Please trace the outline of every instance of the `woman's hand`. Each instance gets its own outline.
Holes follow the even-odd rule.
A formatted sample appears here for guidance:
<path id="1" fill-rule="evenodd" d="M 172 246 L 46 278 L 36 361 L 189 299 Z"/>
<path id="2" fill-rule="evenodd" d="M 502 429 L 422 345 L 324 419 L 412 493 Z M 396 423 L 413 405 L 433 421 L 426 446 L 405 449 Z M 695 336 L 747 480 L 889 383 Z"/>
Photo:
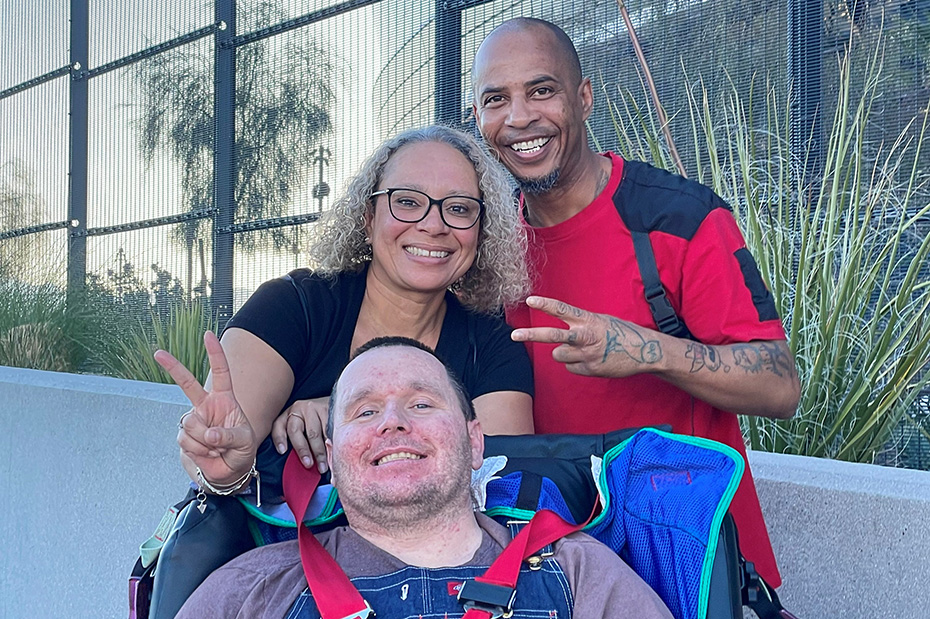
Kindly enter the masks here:
<path id="1" fill-rule="evenodd" d="M 233 482 L 243 476 L 251 467 L 254 461 L 257 442 L 252 428 L 233 393 L 228 363 L 223 349 L 214 333 L 208 330 L 204 335 L 204 344 L 208 354 L 212 375 L 212 387 L 208 392 L 196 379 L 189 370 L 168 352 L 161 350 L 155 352 L 155 359 L 181 388 L 194 407 L 182 416 L 177 440 L 180 447 L 182 464 L 193 480 L 197 481 L 195 467 L 199 467 L 204 477 L 213 484 L 221 485 Z"/>
<path id="2" fill-rule="evenodd" d="M 286 452 L 288 439 L 305 467 L 310 468 L 315 461 L 321 474 L 327 472 L 325 441 L 325 428 L 328 416 L 328 396 L 314 399 L 296 401 L 279 415 L 272 425 L 271 435 L 278 452 L 282 454 Z"/>

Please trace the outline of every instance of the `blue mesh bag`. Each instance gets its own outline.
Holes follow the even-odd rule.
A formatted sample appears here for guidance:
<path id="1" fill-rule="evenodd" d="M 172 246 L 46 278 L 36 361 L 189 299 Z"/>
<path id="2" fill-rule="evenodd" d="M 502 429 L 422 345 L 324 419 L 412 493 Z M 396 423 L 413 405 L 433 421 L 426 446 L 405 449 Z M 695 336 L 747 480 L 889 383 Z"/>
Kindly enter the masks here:
<path id="1" fill-rule="evenodd" d="M 492 517 L 501 517 L 504 521 L 515 518 L 530 520 L 535 512 L 544 509 L 553 511 L 569 523 L 580 524 L 584 519 L 576 519 L 569 508 L 559 489 L 553 481 L 530 472 L 514 472 L 498 479 L 490 480 L 487 485 L 487 499 L 485 513 Z M 521 491 L 531 497 L 533 502 L 532 507 L 520 508 L 513 507 L 520 504 L 520 495 Z M 527 492 L 527 488 L 537 485 L 538 489 Z M 535 474 L 538 479 L 532 479 Z"/>
<path id="2" fill-rule="evenodd" d="M 722 522 L 743 473 L 744 463 L 738 452 L 725 445 L 702 438 L 671 434 L 646 428 L 604 455 L 599 483 L 605 503 L 602 513 L 586 527 L 587 532 L 618 552 L 659 595 L 677 619 L 705 619 L 712 567 Z"/>
<path id="3" fill-rule="evenodd" d="M 658 429 L 645 429 L 614 436 L 604 445 L 587 445 L 588 437 L 557 436 L 550 454 L 539 444 L 549 437 L 507 437 L 525 441 L 529 450 L 543 448 L 535 460 L 522 453 L 513 458 L 500 455 L 486 458 L 477 493 L 486 513 L 504 524 L 509 519 L 528 520 L 536 510 L 548 507 L 573 524 L 586 520 L 598 499 L 603 510 L 584 530 L 617 552 L 661 597 L 676 619 L 706 619 L 712 568 L 721 526 L 744 469 L 742 457 L 730 447 L 707 439 L 672 434 Z M 514 440 L 505 440 L 497 453 L 505 453 Z"/>

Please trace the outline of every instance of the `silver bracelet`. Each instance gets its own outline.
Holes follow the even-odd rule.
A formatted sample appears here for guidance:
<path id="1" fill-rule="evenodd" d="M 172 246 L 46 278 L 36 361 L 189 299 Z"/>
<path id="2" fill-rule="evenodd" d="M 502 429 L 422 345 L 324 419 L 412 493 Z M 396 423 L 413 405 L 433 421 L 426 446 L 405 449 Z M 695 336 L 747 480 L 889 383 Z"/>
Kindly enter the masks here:
<path id="1" fill-rule="evenodd" d="M 227 496 L 235 494 L 249 484 L 252 478 L 256 478 L 256 506 L 261 507 L 261 494 L 260 475 L 256 468 L 256 460 L 253 460 L 251 467 L 244 475 L 235 481 L 229 484 L 213 484 L 206 479 L 201 469 L 196 466 L 196 473 L 198 484 L 198 492 L 196 498 L 198 502 L 197 508 L 203 513 L 206 507 L 206 496 L 205 488 L 215 495 L 222 496 Z"/>

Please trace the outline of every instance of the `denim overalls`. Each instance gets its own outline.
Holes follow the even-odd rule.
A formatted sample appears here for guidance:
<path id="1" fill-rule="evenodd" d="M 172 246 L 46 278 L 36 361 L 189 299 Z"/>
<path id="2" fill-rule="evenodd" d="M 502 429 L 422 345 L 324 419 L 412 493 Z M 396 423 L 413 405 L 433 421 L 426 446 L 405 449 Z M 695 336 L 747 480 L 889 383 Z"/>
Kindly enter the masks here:
<path id="1" fill-rule="evenodd" d="M 380 576 L 353 578 L 352 582 L 377 614 L 377 619 L 460 619 L 464 613 L 463 605 L 456 599 L 461 582 L 483 574 L 488 567 L 468 566 L 432 569 L 408 566 L 400 570 Z M 574 602 L 567 580 L 558 562 L 547 558 L 538 570 L 531 570 L 525 564 L 521 569 L 516 590 L 513 619 L 569 619 Z M 320 615 L 309 591 L 305 591 L 297 598 L 286 619 L 319 619 Z"/>

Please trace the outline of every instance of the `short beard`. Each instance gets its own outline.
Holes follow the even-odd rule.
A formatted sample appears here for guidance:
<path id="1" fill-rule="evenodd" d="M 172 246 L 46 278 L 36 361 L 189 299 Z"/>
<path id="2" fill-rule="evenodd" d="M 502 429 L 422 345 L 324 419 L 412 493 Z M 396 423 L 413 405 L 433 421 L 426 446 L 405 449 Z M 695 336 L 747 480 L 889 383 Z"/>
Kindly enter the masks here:
<path id="1" fill-rule="evenodd" d="M 357 502 L 352 498 L 340 497 L 351 526 L 367 530 L 375 528 L 386 531 L 422 526 L 429 518 L 441 517 L 448 512 L 457 515 L 475 505 L 470 484 L 471 479 L 470 471 L 457 479 L 451 478 L 443 484 L 428 484 L 420 487 L 401 502 L 397 497 L 375 491 Z"/>
<path id="2" fill-rule="evenodd" d="M 557 168 L 543 177 L 535 178 L 515 178 L 520 189 L 524 194 L 535 195 L 546 193 L 553 189 L 558 182 L 561 170 Z"/>
<path id="3" fill-rule="evenodd" d="M 465 433 L 460 444 L 455 449 L 449 465 L 449 475 L 443 479 L 433 479 L 422 483 L 410 494 L 402 500 L 380 488 L 356 484 L 362 480 L 354 479 L 344 472 L 341 461 L 334 459 L 332 473 L 335 487 L 341 492 L 340 499 L 352 527 L 370 529 L 373 525 L 386 531 L 399 528 L 421 526 L 431 516 L 441 516 L 446 512 L 457 514 L 463 509 L 468 510 L 475 504 L 471 489 L 471 444 L 469 435 Z M 342 482 L 353 487 L 340 489 Z"/>

